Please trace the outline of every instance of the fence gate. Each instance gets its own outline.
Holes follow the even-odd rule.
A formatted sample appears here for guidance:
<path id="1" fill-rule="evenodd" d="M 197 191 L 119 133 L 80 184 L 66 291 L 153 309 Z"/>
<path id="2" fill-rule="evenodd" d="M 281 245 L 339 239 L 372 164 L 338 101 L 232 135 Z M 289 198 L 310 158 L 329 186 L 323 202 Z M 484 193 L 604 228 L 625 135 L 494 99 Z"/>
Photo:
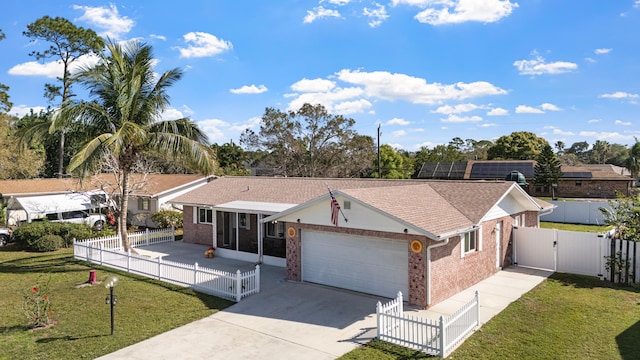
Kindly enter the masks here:
<path id="1" fill-rule="evenodd" d="M 610 242 L 608 237 L 601 234 L 526 227 L 519 227 L 513 229 L 514 249 L 514 263 L 519 266 L 536 268 L 554 271 L 602 277 L 605 272 L 605 256 L 609 255 L 608 247 Z"/>

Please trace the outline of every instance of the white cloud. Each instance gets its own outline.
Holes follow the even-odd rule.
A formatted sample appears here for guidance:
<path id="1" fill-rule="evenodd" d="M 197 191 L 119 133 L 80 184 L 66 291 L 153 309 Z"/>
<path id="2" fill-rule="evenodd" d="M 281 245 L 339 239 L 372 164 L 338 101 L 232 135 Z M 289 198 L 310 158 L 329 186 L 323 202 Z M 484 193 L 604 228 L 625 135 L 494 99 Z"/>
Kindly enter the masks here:
<path id="1" fill-rule="evenodd" d="M 441 119 L 442 122 L 449 123 L 457 123 L 474 122 L 478 122 L 483 120 L 480 116 L 471 116 L 463 117 L 456 115 L 451 114 L 453 115 L 449 115 L 446 119 Z"/>
<path id="2" fill-rule="evenodd" d="M 632 123 L 630 122 L 624 122 L 620 120 L 615 120 L 615 125 L 628 126 L 632 125 Z"/>
<path id="3" fill-rule="evenodd" d="M 513 65 L 517 67 L 520 75 L 530 75 L 553 74 L 559 74 L 573 71 L 577 69 L 578 65 L 572 62 L 560 61 L 550 63 L 546 63 L 544 58 L 537 56 L 533 59 L 529 60 L 519 60 L 514 62 Z"/>
<path id="4" fill-rule="evenodd" d="M 506 91 L 487 82 L 481 81 L 470 83 L 459 82 L 454 84 L 446 85 L 435 83 L 430 84 L 424 79 L 402 74 L 379 71 L 372 72 L 354 71 L 344 69 L 337 73 L 338 79 L 351 84 L 362 86 L 367 96 L 387 100 L 404 100 L 419 104 L 435 104 L 445 100 L 461 100 L 476 97 L 491 95 L 499 95 L 508 94 Z"/>
<path id="5" fill-rule="evenodd" d="M 234 125 L 229 128 L 234 131 L 241 132 L 245 130 L 245 129 L 249 129 L 258 127 L 262 121 L 262 117 L 250 117 L 246 122 L 239 124 Z"/>
<path id="6" fill-rule="evenodd" d="M 236 89 L 230 89 L 230 92 L 234 94 L 259 94 L 265 92 L 269 90 L 263 85 L 259 85 L 257 86 L 253 84 L 248 86 L 246 85 Z"/>
<path id="7" fill-rule="evenodd" d="M 547 126 L 549 127 L 544 127 L 547 128 L 552 129 L 552 133 L 555 135 L 569 136 L 573 136 L 576 134 L 573 132 L 569 131 L 565 131 L 561 129 L 557 128 L 553 126 Z"/>
<path id="8" fill-rule="evenodd" d="M 303 79 L 291 85 L 291 89 L 297 92 L 324 92 L 329 91 L 336 87 L 335 82 L 329 80 L 317 78 L 318 79 L 309 79 L 303 78 Z"/>
<path id="9" fill-rule="evenodd" d="M 410 124 L 410 122 L 404 119 L 398 118 L 393 118 L 385 123 L 385 125 L 396 125 L 405 126 Z"/>
<path id="10" fill-rule="evenodd" d="M 100 29 L 99 34 L 114 39 L 120 39 L 122 35 L 128 33 L 132 29 L 136 22 L 126 16 L 120 16 L 117 8 L 113 3 L 108 7 L 96 7 L 73 5 L 73 9 L 76 10 L 84 11 L 84 14 L 75 20 L 81 20 L 90 23 L 94 27 Z"/>
<path id="11" fill-rule="evenodd" d="M 169 108 L 162 112 L 161 116 L 160 114 L 160 119 L 165 120 L 173 120 L 180 119 L 185 117 L 181 111 L 177 109 L 173 108 Z"/>
<path id="12" fill-rule="evenodd" d="M 406 135 L 408 133 L 404 130 L 396 130 L 398 131 L 393 131 L 392 134 L 393 137 L 402 137 Z"/>
<path id="13" fill-rule="evenodd" d="M 417 14 L 414 18 L 420 22 L 432 25 L 439 25 L 461 23 L 471 21 L 486 23 L 496 22 L 505 17 L 509 16 L 516 7 L 520 6 L 516 3 L 513 3 L 507 0 L 474 0 L 420 1 L 411 0 L 409 1 L 395 1 L 391 2 L 394 6 L 400 3 L 427 8 Z"/>
<path id="14" fill-rule="evenodd" d="M 607 94 L 603 94 L 598 97 L 600 98 L 621 99 L 635 99 L 640 97 L 640 95 L 619 91 L 616 92 Z"/>
<path id="15" fill-rule="evenodd" d="M 509 114 L 508 110 L 501 108 L 493 108 L 489 111 L 488 111 L 486 115 L 489 116 L 504 116 Z"/>
<path id="16" fill-rule="evenodd" d="M 6 113 L 8 114 L 20 118 L 31 113 L 31 109 L 36 114 L 40 112 L 41 111 L 46 111 L 46 107 L 42 106 L 37 106 L 15 105 Z"/>
<path id="17" fill-rule="evenodd" d="M 598 140 L 627 141 L 634 140 L 635 136 L 632 134 L 628 135 L 624 135 L 617 132 L 603 132 L 585 131 L 581 131 L 578 135 L 585 137 L 592 137 Z"/>
<path id="18" fill-rule="evenodd" d="M 594 52 L 597 55 L 601 55 L 606 54 L 611 52 L 613 50 L 610 48 L 597 48 L 599 49 L 595 49 Z"/>
<path id="19" fill-rule="evenodd" d="M 367 109 L 369 109 L 372 105 L 370 102 L 364 99 L 360 99 L 353 101 L 347 101 L 341 102 L 333 106 L 333 112 L 339 114 L 346 115 L 354 113 L 359 113 L 363 112 Z"/>
<path id="20" fill-rule="evenodd" d="M 334 103 L 341 103 L 351 101 L 355 101 L 363 95 L 363 90 L 357 87 L 341 88 L 337 87 L 327 92 L 313 92 L 301 94 L 298 94 L 296 98 L 290 102 L 287 110 L 294 111 L 298 110 L 304 103 L 315 104 L 320 104 L 324 106 L 328 112 L 334 112 Z M 341 105 L 341 109 L 345 111 L 350 109 L 345 108 L 349 105 L 354 105 L 362 107 L 371 104 L 367 101 L 366 103 L 362 102 L 355 104 L 350 103 L 350 104 Z"/>
<path id="21" fill-rule="evenodd" d="M 64 68 L 63 64 L 61 60 L 41 63 L 36 61 L 31 61 L 16 65 L 9 69 L 8 74 L 12 75 L 27 76 L 45 76 L 48 78 L 53 78 L 62 77 Z M 70 73 L 74 75 L 80 67 L 86 67 L 97 63 L 98 57 L 94 55 L 82 55 L 73 62 L 70 67 Z"/>
<path id="22" fill-rule="evenodd" d="M 586 122 L 590 124 L 594 123 L 597 123 L 601 121 L 601 119 L 591 119 Z"/>
<path id="23" fill-rule="evenodd" d="M 540 109 L 544 110 L 545 111 L 561 111 L 561 109 L 555 105 L 553 104 L 548 103 L 544 103 L 540 105 Z"/>
<path id="24" fill-rule="evenodd" d="M 388 19 L 389 15 L 388 15 L 384 6 L 380 4 L 376 3 L 377 8 L 373 9 L 370 9 L 366 7 L 363 10 L 363 14 L 370 19 L 368 23 L 370 27 L 374 28 L 382 24 L 386 20 Z"/>
<path id="25" fill-rule="evenodd" d="M 352 1 L 350 0 L 327 0 L 328 3 L 340 6 L 348 5 L 347 4 Z M 322 1 L 323 0 L 319 1 L 322 2 Z"/>
<path id="26" fill-rule="evenodd" d="M 480 124 L 477 126 L 484 128 L 492 127 L 496 127 L 498 125 L 494 123 L 482 123 L 484 124 Z"/>
<path id="27" fill-rule="evenodd" d="M 438 107 L 435 111 L 431 111 L 435 113 L 446 114 L 456 114 L 474 111 L 475 110 L 479 108 L 480 107 L 474 104 L 466 103 L 468 104 L 458 104 L 454 106 L 447 105 Z"/>
<path id="28" fill-rule="evenodd" d="M 585 60 L 586 61 L 590 63 L 595 63 L 598 62 L 594 59 L 590 57 L 586 57 Z"/>
<path id="29" fill-rule="evenodd" d="M 150 38 L 154 39 L 163 40 L 161 41 L 166 41 L 166 36 L 154 34 L 152 34 L 151 33 Z"/>
<path id="30" fill-rule="evenodd" d="M 517 105 L 515 112 L 519 114 L 544 114 L 544 111 L 540 110 L 540 109 L 524 105 L 519 105 L 518 107 Z"/>
<path id="31" fill-rule="evenodd" d="M 327 9 L 321 6 L 317 6 L 312 10 L 314 11 L 308 10 L 306 15 L 303 20 L 303 23 L 311 23 L 318 19 L 328 17 L 333 17 L 340 18 L 341 16 L 337 10 Z"/>
<path id="32" fill-rule="evenodd" d="M 190 32 L 182 36 L 185 42 L 190 44 L 187 48 L 177 47 L 180 52 L 180 56 L 184 58 L 205 57 L 209 57 L 217 55 L 233 48 L 233 46 L 231 42 L 219 39 L 214 35 L 203 32 Z"/>
<path id="33" fill-rule="evenodd" d="M 198 126 L 209 138 L 210 142 L 218 142 L 225 139 L 224 131 L 221 129 L 230 127 L 228 123 L 222 120 L 218 119 L 205 119 L 203 120 L 197 121 Z"/>

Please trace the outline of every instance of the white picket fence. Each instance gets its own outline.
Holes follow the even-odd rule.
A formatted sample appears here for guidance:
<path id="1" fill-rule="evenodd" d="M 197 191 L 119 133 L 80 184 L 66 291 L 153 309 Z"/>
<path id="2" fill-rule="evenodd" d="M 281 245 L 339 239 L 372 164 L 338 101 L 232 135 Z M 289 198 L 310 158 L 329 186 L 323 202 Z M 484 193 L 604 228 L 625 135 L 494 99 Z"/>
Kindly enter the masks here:
<path id="1" fill-rule="evenodd" d="M 479 295 L 477 290 L 473 299 L 447 318 L 440 316 L 438 322 L 404 314 L 402 292 L 398 293 L 397 298 L 385 304 L 378 302 L 376 309 L 378 338 L 383 341 L 423 351 L 444 358 L 470 334 L 480 324 Z"/>
<path id="2" fill-rule="evenodd" d="M 154 259 L 143 256 L 122 251 L 119 237 L 115 236 L 73 242 L 74 257 L 78 259 L 172 283 L 190 287 L 201 292 L 238 302 L 244 297 L 260 292 L 260 266 L 256 265 L 255 269 L 243 273 L 239 270 L 235 273 L 199 266 L 198 263 L 190 264 L 164 260 L 160 257 Z M 169 241 L 167 236 L 160 236 L 152 231 L 128 235 L 132 242 L 139 246 Z"/>
<path id="3" fill-rule="evenodd" d="M 171 242 L 175 241 L 175 232 L 173 226 L 172 228 L 151 230 L 147 229 L 141 232 L 129 233 L 127 237 L 130 243 L 133 248 L 167 242 Z M 120 234 L 116 235 L 83 240 L 82 242 L 87 242 L 99 247 L 101 244 L 104 248 L 111 249 L 123 249 L 123 246 Z"/>

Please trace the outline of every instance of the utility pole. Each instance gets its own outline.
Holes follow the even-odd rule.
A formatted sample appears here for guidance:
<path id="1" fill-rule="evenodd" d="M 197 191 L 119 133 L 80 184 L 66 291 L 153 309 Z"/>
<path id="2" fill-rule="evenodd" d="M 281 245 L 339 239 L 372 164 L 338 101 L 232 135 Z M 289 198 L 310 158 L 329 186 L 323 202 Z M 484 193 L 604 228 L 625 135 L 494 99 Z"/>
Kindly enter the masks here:
<path id="1" fill-rule="evenodd" d="M 378 178 L 381 178 L 381 163 L 380 144 L 380 134 L 381 136 L 380 127 L 382 125 L 378 124 L 377 135 L 377 148 L 378 168 Z"/>

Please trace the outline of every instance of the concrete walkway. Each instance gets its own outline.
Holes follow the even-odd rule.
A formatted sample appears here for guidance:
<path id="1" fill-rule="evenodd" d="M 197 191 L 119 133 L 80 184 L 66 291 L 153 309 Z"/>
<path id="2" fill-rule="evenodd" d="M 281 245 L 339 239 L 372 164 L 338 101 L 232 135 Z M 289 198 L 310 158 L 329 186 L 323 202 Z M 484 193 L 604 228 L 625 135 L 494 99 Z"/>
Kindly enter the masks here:
<path id="1" fill-rule="evenodd" d="M 226 359 L 335 359 L 376 337 L 375 303 L 389 300 L 376 297 L 312 284 L 288 282 L 272 273 L 270 285 L 263 284 L 261 293 L 250 297 L 218 313 L 104 356 L 100 359 Z M 479 291 L 481 323 L 485 323 L 511 303 L 543 281 L 552 272 L 515 267 L 506 269 L 425 311 L 405 306 L 405 313 L 432 319 L 451 314 L 473 298 L 475 290 Z"/>

